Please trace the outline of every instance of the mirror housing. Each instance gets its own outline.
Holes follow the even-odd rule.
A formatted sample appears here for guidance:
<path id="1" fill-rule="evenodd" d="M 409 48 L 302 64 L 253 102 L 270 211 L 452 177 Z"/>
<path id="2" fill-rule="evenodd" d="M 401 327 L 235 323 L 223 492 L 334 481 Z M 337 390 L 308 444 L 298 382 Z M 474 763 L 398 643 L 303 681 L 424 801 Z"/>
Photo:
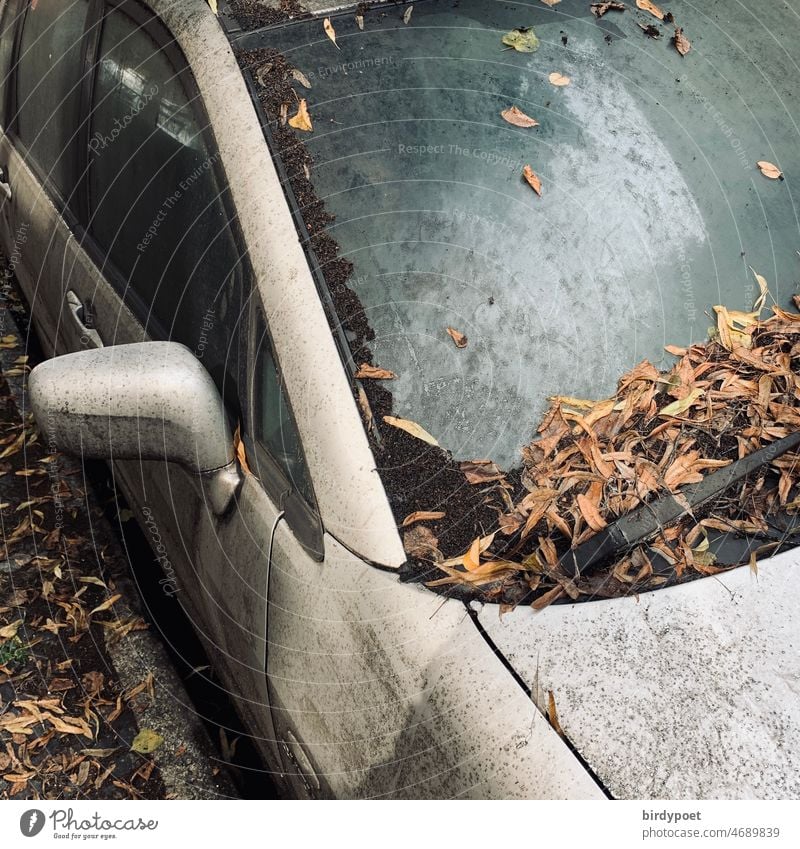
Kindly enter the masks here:
<path id="1" fill-rule="evenodd" d="M 158 460 L 177 463 L 193 473 L 211 477 L 210 497 L 220 506 L 230 501 L 231 486 L 239 481 L 232 436 L 223 401 L 209 374 L 188 348 L 176 342 L 145 342 L 92 349 L 65 355 L 44 362 L 34 368 L 29 377 L 29 395 L 34 417 L 50 448 L 80 457 L 113 460 Z"/>

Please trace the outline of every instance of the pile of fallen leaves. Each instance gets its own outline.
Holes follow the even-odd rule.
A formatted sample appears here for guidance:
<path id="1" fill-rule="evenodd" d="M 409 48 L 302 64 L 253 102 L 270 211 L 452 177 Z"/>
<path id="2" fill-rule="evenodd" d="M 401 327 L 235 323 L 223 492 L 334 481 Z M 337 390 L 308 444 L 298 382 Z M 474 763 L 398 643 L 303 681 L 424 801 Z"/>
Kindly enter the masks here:
<path id="1" fill-rule="evenodd" d="M 621 377 L 615 396 L 597 402 L 556 396 L 539 426 L 537 438 L 523 450 L 522 487 L 514 486 L 503 471 L 488 459 L 460 464 L 470 485 L 482 488 L 487 504 L 498 512 L 496 530 L 475 539 L 463 554 L 446 559 L 426 521 L 444 519 L 444 511 L 419 511 L 406 518 L 404 541 L 408 554 L 444 575 L 427 583 L 430 587 L 468 586 L 485 599 L 514 604 L 524 601 L 539 609 L 558 599 L 621 595 L 724 570 L 740 564 L 718 562 L 709 541 L 709 533 L 749 535 L 769 540 L 749 555 L 754 569 L 757 551 L 773 551 L 784 533 L 773 521 L 778 514 L 790 515 L 800 507 L 800 453 L 786 453 L 700 511 L 693 513 L 590 576 L 573 578 L 559 567 L 560 556 L 605 528 L 613 520 L 667 492 L 680 495 L 682 487 L 702 481 L 706 475 L 800 428 L 800 315 L 772 306 L 773 316 L 762 322 L 759 317 L 766 295 L 766 282 L 756 275 L 763 292 L 751 313 L 716 307 L 717 325 L 709 341 L 686 348 L 667 347 L 678 359 L 671 371 L 661 372 L 646 360 Z"/>

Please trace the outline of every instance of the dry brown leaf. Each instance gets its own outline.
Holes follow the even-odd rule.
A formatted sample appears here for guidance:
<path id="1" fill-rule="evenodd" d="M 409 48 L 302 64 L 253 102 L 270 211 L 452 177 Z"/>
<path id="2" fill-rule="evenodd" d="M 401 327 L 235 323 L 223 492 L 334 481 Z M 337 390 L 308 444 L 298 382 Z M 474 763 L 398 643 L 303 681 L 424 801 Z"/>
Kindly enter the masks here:
<path id="1" fill-rule="evenodd" d="M 639 9 L 648 12 L 660 20 L 664 20 L 665 14 L 657 5 L 649 0 L 636 0 L 636 4 Z"/>
<path id="2" fill-rule="evenodd" d="M 529 116 L 520 110 L 514 104 L 500 113 L 501 117 L 509 123 L 515 126 L 527 128 L 539 126 L 539 122 Z"/>
<path id="3" fill-rule="evenodd" d="M 9 639 L 14 638 L 23 622 L 22 618 L 15 621 L 1 628 L 0 629 L 0 638 L 5 639 Z"/>
<path id="4" fill-rule="evenodd" d="M 291 75 L 294 79 L 306 88 L 311 90 L 312 86 L 306 75 L 302 73 L 299 69 L 292 69 Z"/>
<path id="5" fill-rule="evenodd" d="M 538 611 L 543 609 L 562 596 L 565 592 L 562 586 L 558 585 L 537 598 L 534 601 L 531 606 L 533 609 Z"/>
<path id="6" fill-rule="evenodd" d="M 781 170 L 777 166 L 770 162 L 765 160 L 761 160 L 757 162 L 757 166 L 763 176 L 773 180 L 778 180 L 782 178 L 783 174 Z"/>
<path id="7" fill-rule="evenodd" d="M 591 529 L 598 532 L 604 529 L 607 525 L 607 523 L 600 513 L 595 504 L 585 495 L 579 494 L 576 500 L 581 513 L 584 518 Z"/>
<path id="8" fill-rule="evenodd" d="M 526 181 L 540 198 L 542 195 L 542 184 L 540 179 L 532 169 L 530 165 L 525 165 L 523 169 L 523 176 Z"/>
<path id="9" fill-rule="evenodd" d="M 626 7 L 624 3 L 618 2 L 603 2 L 599 3 L 595 3 L 591 4 L 590 9 L 595 16 L 599 18 L 603 17 L 608 11 L 624 11 Z"/>
<path id="10" fill-rule="evenodd" d="M 366 362 L 360 365 L 355 377 L 358 379 L 377 379 L 382 380 L 395 379 L 397 375 L 386 369 L 371 365 Z"/>
<path id="11" fill-rule="evenodd" d="M 475 571 L 480 565 L 480 554 L 481 538 L 477 537 L 473 542 L 465 555 L 463 556 L 462 561 L 465 568 L 469 571 Z"/>
<path id="12" fill-rule="evenodd" d="M 433 446 L 438 446 L 439 444 L 436 439 L 423 428 L 413 421 L 402 418 L 387 415 L 383 417 L 383 421 L 390 426 L 398 428 L 423 441 Z"/>
<path id="13" fill-rule="evenodd" d="M 404 528 L 421 521 L 435 521 L 445 518 L 446 514 L 444 511 L 415 511 L 404 518 L 400 526 Z"/>
<path id="14" fill-rule="evenodd" d="M 685 35 L 682 28 L 676 27 L 672 41 L 676 49 L 680 55 L 685 56 L 691 49 L 691 43 Z"/>
<path id="15" fill-rule="evenodd" d="M 338 49 L 340 49 L 336 41 L 336 35 L 335 30 L 331 22 L 330 18 L 326 17 L 323 22 L 323 27 L 326 35 Z"/>
<path id="16" fill-rule="evenodd" d="M 548 704 L 548 719 L 551 725 L 559 735 L 563 736 L 563 731 L 560 725 L 556 709 L 556 705 L 553 690 L 549 691 Z"/>
<path id="17" fill-rule="evenodd" d="M 559 72 L 553 72 L 549 74 L 548 79 L 551 84 L 557 87 L 563 87 L 569 85 L 571 81 L 571 78 Z"/>
<path id="18" fill-rule="evenodd" d="M 464 461 L 460 463 L 460 469 L 465 475 L 469 484 L 478 485 L 500 480 L 502 480 L 505 476 L 504 472 L 493 462 L 487 459 Z"/>
<path id="19" fill-rule="evenodd" d="M 430 529 L 423 525 L 418 525 L 405 532 L 403 536 L 403 545 L 404 549 L 409 556 L 424 559 L 428 559 L 437 560 L 441 559 L 438 549 L 438 540 Z"/>
<path id="20" fill-rule="evenodd" d="M 299 102 L 297 113 L 288 120 L 288 124 L 292 127 L 301 131 L 308 132 L 314 131 L 311 117 L 308 111 L 306 99 L 302 98 Z"/>
<path id="21" fill-rule="evenodd" d="M 464 348 L 467 346 L 468 342 L 467 336 L 452 327 L 447 327 L 446 331 L 458 348 Z"/>

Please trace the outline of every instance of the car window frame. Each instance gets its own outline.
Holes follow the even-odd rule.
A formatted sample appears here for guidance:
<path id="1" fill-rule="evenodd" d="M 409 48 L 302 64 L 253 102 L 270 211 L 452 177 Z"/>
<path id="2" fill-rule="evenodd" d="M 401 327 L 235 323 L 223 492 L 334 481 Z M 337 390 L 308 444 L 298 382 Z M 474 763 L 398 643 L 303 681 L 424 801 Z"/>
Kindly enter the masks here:
<path id="1" fill-rule="evenodd" d="M 247 453 L 254 457 L 257 470 L 262 473 L 260 477 L 251 469 L 268 496 L 284 514 L 284 518 L 302 547 L 311 558 L 319 562 L 324 561 L 324 529 L 320 512 L 317 507 L 314 484 L 294 409 L 287 390 L 281 366 L 281 359 L 273 340 L 264 308 L 258 296 L 254 295 L 250 300 L 249 307 L 246 391 L 246 400 L 243 427 L 241 436 Z M 315 500 L 311 504 L 288 478 L 280 464 L 257 437 L 256 419 L 259 414 L 258 360 L 259 340 L 261 327 L 271 347 L 273 360 L 285 401 L 290 413 L 302 456 L 308 482 Z"/>

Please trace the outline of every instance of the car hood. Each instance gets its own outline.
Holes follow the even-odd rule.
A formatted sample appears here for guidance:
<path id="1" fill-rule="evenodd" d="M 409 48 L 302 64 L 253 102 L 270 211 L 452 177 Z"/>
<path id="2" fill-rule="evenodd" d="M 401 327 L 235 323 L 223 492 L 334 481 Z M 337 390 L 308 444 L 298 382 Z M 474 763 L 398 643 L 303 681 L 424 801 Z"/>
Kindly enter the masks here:
<path id="1" fill-rule="evenodd" d="M 800 793 L 800 630 L 797 552 L 789 552 L 759 563 L 757 575 L 746 566 L 721 575 L 632 598 L 550 607 L 538 613 L 526 608 L 498 617 L 497 607 L 487 605 L 478 616 L 483 627 L 505 657 L 537 695 L 552 691 L 563 733 L 615 798 L 796 798 Z"/>

